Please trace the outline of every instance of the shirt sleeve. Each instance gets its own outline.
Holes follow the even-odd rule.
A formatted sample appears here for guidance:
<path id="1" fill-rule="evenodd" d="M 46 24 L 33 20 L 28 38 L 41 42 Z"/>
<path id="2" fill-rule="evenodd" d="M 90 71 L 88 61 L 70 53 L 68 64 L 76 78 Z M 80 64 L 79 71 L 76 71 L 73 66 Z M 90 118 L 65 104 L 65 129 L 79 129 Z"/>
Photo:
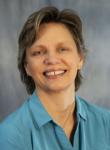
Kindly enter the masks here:
<path id="1" fill-rule="evenodd" d="M 106 120 L 104 125 L 105 131 L 105 137 L 107 145 L 109 145 L 109 150 L 110 148 L 110 111 L 107 111 L 106 115 L 105 116 L 105 120 Z"/>
<path id="2" fill-rule="evenodd" d="M 107 130 L 108 134 L 108 144 L 110 147 L 110 110 L 109 112 L 109 116 L 107 120 L 109 120 L 108 123 L 108 132 Z"/>
<path id="3" fill-rule="evenodd" d="M 6 125 L 0 124 L 0 149 L 3 150 L 25 150 L 24 143 L 23 145 L 23 140 L 21 135 L 15 127 L 11 125 L 8 125 L 4 124 Z"/>

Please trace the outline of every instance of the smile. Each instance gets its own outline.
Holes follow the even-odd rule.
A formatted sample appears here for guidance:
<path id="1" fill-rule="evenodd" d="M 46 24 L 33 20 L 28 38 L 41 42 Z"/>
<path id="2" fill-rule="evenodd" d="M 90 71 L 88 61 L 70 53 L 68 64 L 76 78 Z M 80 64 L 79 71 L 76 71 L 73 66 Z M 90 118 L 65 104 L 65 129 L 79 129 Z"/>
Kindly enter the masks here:
<path id="1" fill-rule="evenodd" d="M 44 72 L 44 75 L 47 77 L 52 77 L 62 75 L 68 70 L 57 70 L 55 71 L 48 71 Z"/>

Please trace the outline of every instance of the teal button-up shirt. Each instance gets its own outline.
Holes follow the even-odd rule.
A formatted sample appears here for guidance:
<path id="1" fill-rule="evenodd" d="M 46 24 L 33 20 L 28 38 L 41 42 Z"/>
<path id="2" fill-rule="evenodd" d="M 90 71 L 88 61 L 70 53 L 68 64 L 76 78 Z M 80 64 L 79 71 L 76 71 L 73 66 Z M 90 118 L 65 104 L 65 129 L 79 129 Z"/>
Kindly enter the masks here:
<path id="1" fill-rule="evenodd" d="M 45 109 L 41 102 L 38 98 L 34 91 L 32 96 L 26 101 L 24 103 L 18 110 L 13 113 L 2 122 L 0 124 L 0 150 L 110 150 L 110 114 L 109 110 L 104 109 L 94 105 L 90 104 L 81 98 L 77 96 L 76 97 L 77 119 L 77 126 L 73 136 L 72 143 L 69 140 L 66 135 L 64 131 L 59 125 L 55 123 L 51 117 Z"/>

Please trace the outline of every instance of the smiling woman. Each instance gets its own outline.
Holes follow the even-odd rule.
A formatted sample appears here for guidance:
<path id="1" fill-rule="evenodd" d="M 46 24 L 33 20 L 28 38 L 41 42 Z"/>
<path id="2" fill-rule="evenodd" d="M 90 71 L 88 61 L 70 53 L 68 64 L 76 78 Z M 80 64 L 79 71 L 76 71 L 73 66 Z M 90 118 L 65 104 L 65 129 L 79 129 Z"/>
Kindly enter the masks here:
<path id="1" fill-rule="evenodd" d="M 72 36 L 68 29 L 67 30 L 66 26 L 60 23 L 46 23 L 42 25 L 41 24 L 38 35 L 38 39 L 35 41 L 31 47 L 27 49 L 26 54 L 26 59 L 25 68 L 28 75 L 29 76 L 34 80 L 35 86 L 37 90 L 37 93 L 40 93 L 40 91 L 48 93 L 52 93 L 57 92 L 64 91 L 70 88 L 72 88 L 72 92 L 76 88 L 74 87 L 74 83 L 77 72 L 77 70 L 80 70 L 82 66 L 83 62 L 83 57 L 82 59 L 81 54 L 78 54 L 76 45 Z"/>
<path id="2" fill-rule="evenodd" d="M 82 25 L 80 17 L 73 11 L 67 9 L 60 11 L 54 7 L 45 7 L 36 12 L 29 16 L 21 32 L 19 39 L 18 66 L 20 73 L 22 82 L 25 84 L 27 91 L 31 95 L 27 101 L 15 112 L 14 112 L 0 124 L 0 147 L 4 150 L 62 150 L 66 149 L 85 150 L 91 150 L 95 149 L 99 150 L 104 149 L 110 149 L 110 136 L 109 132 L 110 120 L 110 112 L 97 106 L 90 104 L 81 98 L 76 96 L 76 92 L 79 88 L 81 84 L 82 77 L 80 71 L 84 63 L 86 54 L 86 50 L 84 44 L 82 33 Z"/>

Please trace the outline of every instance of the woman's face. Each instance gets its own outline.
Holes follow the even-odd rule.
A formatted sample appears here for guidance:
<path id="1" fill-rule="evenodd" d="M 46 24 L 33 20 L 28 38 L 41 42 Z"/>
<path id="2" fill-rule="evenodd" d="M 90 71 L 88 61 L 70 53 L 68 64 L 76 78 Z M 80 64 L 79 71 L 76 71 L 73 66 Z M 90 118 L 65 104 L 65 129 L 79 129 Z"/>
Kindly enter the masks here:
<path id="1" fill-rule="evenodd" d="M 58 92 L 63 91 L 70 88 L 70 89 L 74 90 L 75 89 L 74 85 L 75 79 L 77 72 L 77 70 L 81 68 L 83 63 L 83 60 L 79 54 L 78 54 L 76 45 L 71 34 L 65 25 L 58 23 L 49 23 L 45 24 L 42 24 L 40 27 L 37 40 L 34 43 L 26 52 L 26 63 L 25 68 L 28 75 L 32 77 L 34 81 L 36 86 L 36 90 L 42 90 L 46 92 Z"/>

